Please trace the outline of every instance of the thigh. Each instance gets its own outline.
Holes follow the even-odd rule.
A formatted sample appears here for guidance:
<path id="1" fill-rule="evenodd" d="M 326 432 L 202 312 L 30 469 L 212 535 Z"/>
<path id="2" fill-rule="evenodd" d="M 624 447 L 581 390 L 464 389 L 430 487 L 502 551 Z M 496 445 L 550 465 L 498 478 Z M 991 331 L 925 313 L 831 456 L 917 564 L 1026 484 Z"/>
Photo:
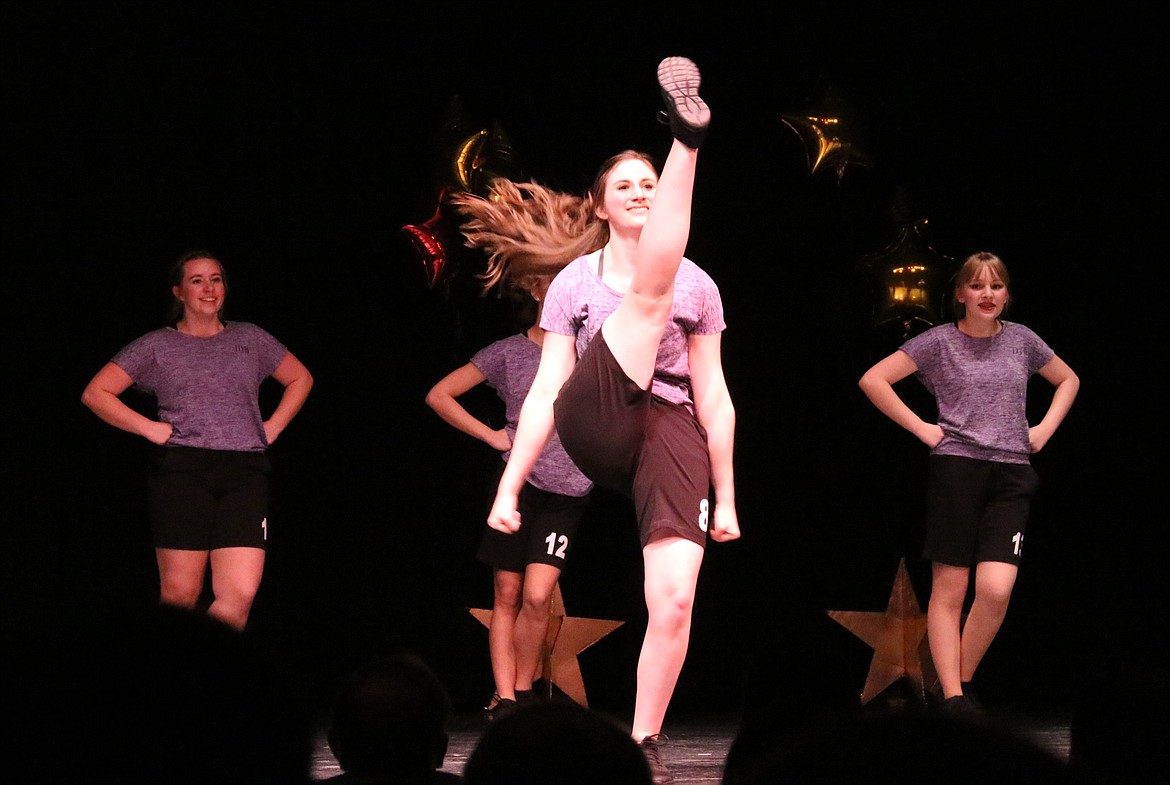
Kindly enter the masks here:
<path id="1" fill-rule="evenodd" d="M 930 561 L 961 567 L 969 567 L 975 562 L 978 533 L 994 466 L 991 462 L 956 456 L 930 456 L 926 498 L 925 541 L 923 556 Z"/>
<path id="2" fill-rule="evenodd" d="M 710 461 L 705 432 L 691 413 L 684 407 L 654 398 L 649 416 L 646 439 L 640 454 L 634 480 L 633 493 L 639 525 L 639 537 L 643 546 L 663 537 L 681 537 L 704 547 L 707 539 L 710 483 Z"/>
<path id="3" fill-rule="evenodd" d="M 218 504 L 213 479 L 213 451 L 181 447 L 163 447 L 154 451 L 150 458 L 150 467 L 148 479 L 148 511 L 154 544 L 159 549 L 197 551 L 209 551 L 212 546 L 212 533 Z"/>
<path id="4" fill-rule="evenodd" d="M 267 515 L 268 511 L 270 463 L 266 455 L 258 452 L 224 452 L 220 457 L 217 481 L 218 498 L 211 545 L 212 549 L 231 548 L 266 549 L 269 531 Z"/>
<path id="5" fill-rule="evenodd" d="M 979 562 L 990 561 L 1018 565 L 1022 556 L 1023 543 L 1032 501 L 1039 484 L 1038 476 L 1032 466 L 1025 464 L 997 464 L 981 520 L 976 557 Z"/>
<path id="6" fill-rule="evenodd" d="M 571 497 L 542 490 L 530 484 L 526 484 L 519 500 L 519 507 L 522 523 L 522 531 L 527 528 L 526 543 L 526 564 L 545 564 L 559 569 L 563 567 L 575 541 L 578 528 L 587 502 L 585 497 Z"/>
<path id="7" fill-rule="evenodd" d="M 560 391 L 554 405 L 555 425 L 562 445 L 579 469 L 596 484 L 628 494 L 635 463 L 642 444 L 651 397 L 628 377 L 614 358 L 600 330 L 589 345 Z"/>

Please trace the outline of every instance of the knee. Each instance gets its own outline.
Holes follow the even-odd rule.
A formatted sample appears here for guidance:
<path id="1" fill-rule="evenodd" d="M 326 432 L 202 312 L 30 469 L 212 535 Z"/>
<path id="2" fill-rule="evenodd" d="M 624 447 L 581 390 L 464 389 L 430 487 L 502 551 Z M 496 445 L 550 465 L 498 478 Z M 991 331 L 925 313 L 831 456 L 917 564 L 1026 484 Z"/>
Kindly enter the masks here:
<path id="1" fill-rule="evenodd" d="M 531 590 L 526 588 L 523 597 L 523 612 L 534 615 L 547 615 L 551 596 L 551 591 Z"/>
<path id="2" fill-rule="evenodd" d="M 660 592 L 648 597 L 648 608 L 649 624 L 657 629 L 671 632 L 688 631 L 689 627 L 693 605 L 693 592 L 685 588 L 676 588 L 670 591 Z"/>
<path id="3" fill-rule="evenodd" d="M 985 604 L 988 608 L 1001 613 L 1006 612 L 1012 592 L 1012 585 L 1006 585 L 998 583 L 989 582 L 978 585 L 976 591 L 976 601 Z"/>
<path id="4" fill-rule="evenodd" d="M 521 598 L 521 593 L 519 585 L 497 583 L 495 587 L 494 598 L 494 603 L 496 608 L 519 609 Z"/>
<path id="5" fill-rule="evenodd" d="M 163 604 L 191 609 L 195 607 L 202 593 L 202 582 L 196 583 L 192 581 L 163 576 L 160 580 L 160 599 Z"/>

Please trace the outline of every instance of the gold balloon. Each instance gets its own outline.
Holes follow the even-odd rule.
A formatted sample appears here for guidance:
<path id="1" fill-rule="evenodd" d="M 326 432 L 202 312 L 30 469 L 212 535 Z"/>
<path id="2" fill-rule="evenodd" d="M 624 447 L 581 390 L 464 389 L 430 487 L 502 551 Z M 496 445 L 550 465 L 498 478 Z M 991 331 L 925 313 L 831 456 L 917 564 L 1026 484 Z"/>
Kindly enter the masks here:
<path id="1" fill-rule="evenodd" d="M 869 277 L 873 293 L 871 325 L 876 328 L 898 328 L 903 340 L 938 324 L 942 320 L 949 279 L 953 272 L 954 260 L 930 247 L 922 237 L 921 231 L 928 222 L 924 219 L 900 229 L 898 239 L 888 248 L 880 253 L 863 257 L 859 264 Z"/>
<path id="2" fill-rule="evenodd" d="M 803 143 L 810 175 L 825 171 L 833 171 L 839 180 L 844 176 L 848 165 L 871 166 L 870 159 L 855 139 L 854 122 L 849 119 L 850 112 L 845 101 L 827 80 L 822 79 L 818 85 L 815 98 L 805 108 L 781 115 L 782 122 L 795 133 Z"/>

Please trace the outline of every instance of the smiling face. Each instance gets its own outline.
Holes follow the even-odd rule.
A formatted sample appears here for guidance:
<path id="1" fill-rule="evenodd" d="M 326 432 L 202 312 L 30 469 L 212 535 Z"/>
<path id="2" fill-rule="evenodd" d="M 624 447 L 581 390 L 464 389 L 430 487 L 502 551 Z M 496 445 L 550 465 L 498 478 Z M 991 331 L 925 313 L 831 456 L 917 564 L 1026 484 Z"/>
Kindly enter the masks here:
<path id="1" fill-rule="evenodd" d="M 1007 303 L 1009 294 L 1006 282 L 1000 278 L 990 265 L 984 264 L 979 268 L 977 273 L 959 286 L 956 292 L 956 301 L 962 304 L 965 310 L 964 320 L 972 324 L 993 323 L 1000 318 Z"/>
<path id="2" fill-rule="evenodd" d="M 658 180 L 657 174 L 649 164 L 639 158 L 627 158 L 612 168 L 606 179 L 603 197 L 596 208 L 597 216 L 608 223 L 611 233 L 639 233 L 644 224 L 656 191 Z"/>
<path id="3" fill-rule="evenodd" d="M 181 281 L 171 289 L 175 297 L 183 305 L 184 319 L 217 317 L 224 304 L 226 289 L 223 272 L 219 263 L 214 259 L 202 257 L 188 260 L 184 263 Z"/>

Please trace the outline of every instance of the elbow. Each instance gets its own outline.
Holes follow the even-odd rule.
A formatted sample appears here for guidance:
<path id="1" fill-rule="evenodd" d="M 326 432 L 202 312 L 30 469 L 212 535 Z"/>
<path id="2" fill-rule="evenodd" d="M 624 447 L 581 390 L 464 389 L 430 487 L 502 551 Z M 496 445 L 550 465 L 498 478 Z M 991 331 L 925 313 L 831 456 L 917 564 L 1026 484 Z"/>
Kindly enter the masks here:
<path id="1" fill-rule="evenodd" d="M 97 393 L 91 386 L 87 386 L 83 391 L 80 399 L 82 404 L 90 410 L 95 410 L 97 403 Z"/>
<path id="2" fill-rule="evenodd" d="M 426 404 L 433 410 L 438 411 L 441 405 L 442 396 L 437 387 L 434 387 L 426 394 L 425 399 Z"/>

